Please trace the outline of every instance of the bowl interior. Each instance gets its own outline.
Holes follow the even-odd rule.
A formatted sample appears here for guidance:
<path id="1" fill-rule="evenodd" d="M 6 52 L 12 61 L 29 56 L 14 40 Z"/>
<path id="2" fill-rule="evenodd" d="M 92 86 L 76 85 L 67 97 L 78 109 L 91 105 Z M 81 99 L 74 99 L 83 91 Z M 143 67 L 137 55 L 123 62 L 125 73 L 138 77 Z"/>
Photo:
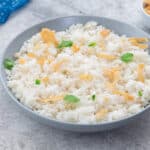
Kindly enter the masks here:
<path id="1" fill-rule="evenodd" d="M 135 27 L 129 25 L 125 23 L 111 19 L 101 17 L 87 16 L 71 16 L 73 17 L 68 17 L 60 18 L 52 20 L 47 21 L 36 25 L 26 30 L 16 37 L 9 45 L 5 51 L 3 56 L 2 57 L 0 69 L 1 69 L 1 78 L 4 86 L 6 90 L 13 100 L 19 103 L 15 96 L 12 93 L 7 87 L 6 82 L 7 81 L 5 71 L 3 67 L 3 60 L 6 58 L 13 57 L 13 54 L 19 50 L 24 42 L 25 41 L 31 37 L 31 36 L 40 31 L 41 28 L 46 27 L 50 28 L 54 30 L 59 31 L 64 30 L 73 24 L 75 24 L 79 23 L 84 24 L 89 21 L 96 21 L 97 23 L 102 25 L 112 30 L 116 33 L 120 35 L 125 35 L 131 37 L 131 36 L 136 37 L 145 37 L 150 38 L 150 37 L 148 34 L 141 30 Z M 60 129 L 61 127 L 62 126 L 57 124 L 62 124 L 62 122 L 57 121 L 52 119 L 48 119 L 45 117 L 40 116 L 35 113 L 33 113 L 34 116 L 41 117 L 41 118 L 46 120 L 46 122 L 50 123 L 49 121 L 54 121 L 51 123 L 54 127 L 58 125 Z M 69 128 L 68 127 L 67 125 L 72 125 L 74 124 L 65 123 L 65 127 L 63 123 L 63 127 L 64 129 L 68 128 L 69 129 L 70 127 L 70 130 L 75 130 L 75 127 L 69 126 Z M 23 104 L 18 104 L 21 106 L 31 113 L 32 111 L 27 108 L 28 107 L 21 105 Z M 101 128 L 101 130 L 104 130 L 108 126 Z M 78 130 L 82 130 L 82 124 Z M 93 132 L 97 130 L 93 128 Z M 110 125 L 110 123 L 106 123 L 109 125 Z M 113 122 L 116 123 L 117 121 Z M 86 130 L 86 128 L 83 129 Z M 88 127 L 90 126 L 89 124 Z"/>

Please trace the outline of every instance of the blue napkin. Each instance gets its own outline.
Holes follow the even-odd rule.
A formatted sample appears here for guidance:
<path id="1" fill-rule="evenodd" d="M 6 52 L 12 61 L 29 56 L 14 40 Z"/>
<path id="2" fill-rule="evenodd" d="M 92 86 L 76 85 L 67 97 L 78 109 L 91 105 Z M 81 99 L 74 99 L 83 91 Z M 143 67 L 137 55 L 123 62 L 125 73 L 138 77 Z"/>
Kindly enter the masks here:
<path id="1" fill-rule="evenodd" d="M 31 0 L 0 0 L 0 24 L 2 24 L 6 22 L 11 13 L 20 8 L 29 2 Z"/>

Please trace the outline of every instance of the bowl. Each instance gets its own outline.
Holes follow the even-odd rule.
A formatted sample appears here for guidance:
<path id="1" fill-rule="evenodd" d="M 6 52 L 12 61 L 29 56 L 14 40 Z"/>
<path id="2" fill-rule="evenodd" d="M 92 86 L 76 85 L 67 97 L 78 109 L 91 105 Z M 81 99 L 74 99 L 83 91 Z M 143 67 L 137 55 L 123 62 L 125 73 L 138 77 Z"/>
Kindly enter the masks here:
<path id="1" fill-rule="evenodd" d="M 91 16 L 72 16 L 68 17 L 58 18 L 56 19 L 47 21 L 36 25 L 24 31 L 13 40 L 5 50 L 0 63 L 0 77 L 3 85 L 6 91 L 13 101 L 23 110 L 30 116 L 35 119 L 42 123 L 44 123 L 50 126 L 60 129 L 77 132 L 95 132 L 107 130 L 117 128 L 127 124 L 133 120 L 134 120 L 139 117 L 145 112 L 149 109 L 149 105 L 138 113 L 127 118 L 121 119 L 123 120 L 114 121 L 106 123 L 88 124 L 79 124 L 64 122 L 59 121 L 54 119 L 48 118 L 37 113 L 32 111 L 32 110 L 18 101 L 18 100 L 7 86 L 7 80 L 5 70 L 3 66 L 3 62 L 4 58 L 8 58 L 13 56 L 13 54 L 19 50 L 24 42 L 37 32 L 39 32 L 42 27 L 47 27 L 53 29 L 57 31 L 63 30 L 67 28 L 73 24 L 81 23 L 83 24 L 89 21 L 96 21 L 97 23 L 102 25 L 112 30 L 116 33 L 120 35 L 124 35 L 138 37 L 145 37 L 150 38 L 148 34 L 141 30 L 137 28 L 122 22 L 108 18 Z"/>
<path id="2" fill-rule="evenodd" d="M 139 0 L 140 6 L 140 11 L 143 22 L 145 26 L 149 27 L 150 23 L 150 15 L 145 12 L 144 7 L 144 0 Z"/>

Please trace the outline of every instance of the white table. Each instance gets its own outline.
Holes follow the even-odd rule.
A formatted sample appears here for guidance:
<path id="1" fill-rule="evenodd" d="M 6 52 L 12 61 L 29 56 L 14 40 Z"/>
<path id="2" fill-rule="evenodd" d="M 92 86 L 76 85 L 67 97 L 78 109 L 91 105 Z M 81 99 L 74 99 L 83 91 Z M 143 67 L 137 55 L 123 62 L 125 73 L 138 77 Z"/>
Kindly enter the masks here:
<path id="1" fill-rule="evenodd" d="M 101 133 L 89 134 L 81 134 L 73 133 L 57 130 L 39 123 L 25 115 L 20 108 L 13 103 L 4 91 L 0 82 L 0 150 L 150 150 L 150 114 L 149 112 L 144 115 L 142 119 L 138 120 L 127 126 L 116 130 Z M 135 25 L 143 29 L 148 32 L 148 28 L 145 27 L 140 15 L 138 11 L 138 0 L 81 0 L 33 0 L 30 4 L 16 13 L 12 15 L 8 22 L 4 25 L 0 27 L 0 55 L 2 53 L 9 42 L 18 34 L 27 28 L 35 24 L 45 20 L 53 18 L 62 16 L 75 15 L 93 15 L 109 17 L 127 22 L 128 23 Z"/>

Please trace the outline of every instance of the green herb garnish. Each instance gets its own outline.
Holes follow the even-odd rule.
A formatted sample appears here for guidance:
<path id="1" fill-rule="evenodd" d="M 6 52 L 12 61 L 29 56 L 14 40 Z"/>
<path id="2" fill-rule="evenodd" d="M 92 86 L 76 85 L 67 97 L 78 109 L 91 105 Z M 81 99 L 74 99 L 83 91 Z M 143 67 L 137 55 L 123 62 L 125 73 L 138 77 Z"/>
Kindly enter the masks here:
<path id="1" fill-rule="evenodd" d="M 4 64 L 3 62 L 5 68 L 9 70 L 11 70 L 14 66 L 15 62 L 14 64 L 14 61 L 11 59 L 8 58 L 4 60 Z"/>
<path id="2" fill-rule="evenodd" d="M 92 100 L 95 101 L 96 97 L 96 95 L 94 93 L 92 96 Z"/>
<path id="3" fill-rule="evenodd" d="M 96 42 L 91 42 L 91 44 L 90 42 L 88 46 L 91 47 L 95 47 L 96 46 Z"/>
<path id="4" fill-rule="evenodd" d="M 35 82 L 36 85 L 40 85 L 41 83 L 42 82 L 38 79 L 36 79 Z"/>
<path id="5" fill-rule="evenodd" d="M 70 103 L 76 103 L 80 101 L 81 100 L 77 97 L 73 95 L 67 95 L 64 97 L 64 101 Z"/>
<path id="6" fill-rule="evenodd" d="M 138 91 L 138 96 L 141 96 L 139 97 L 143 96 L 143 95 L 142 91 Z"/>
<path id="7" fill-rule="evenodd" d="M 121 60 L 125 62 L 126 63 L 131 62 L 133 60 L 133 56 L 135 56 L 131 53 L 126 53 L 121 56 Z"/>
<path id="8" fill-rule="evenodd" d="M 66 47 L 71 47 L 73 44 L 73 42 L 69 40 L 70 41 L 67 41 L 63 40 L 58 46 L 57 48 L 61 48 L 59 49 Z"/>

